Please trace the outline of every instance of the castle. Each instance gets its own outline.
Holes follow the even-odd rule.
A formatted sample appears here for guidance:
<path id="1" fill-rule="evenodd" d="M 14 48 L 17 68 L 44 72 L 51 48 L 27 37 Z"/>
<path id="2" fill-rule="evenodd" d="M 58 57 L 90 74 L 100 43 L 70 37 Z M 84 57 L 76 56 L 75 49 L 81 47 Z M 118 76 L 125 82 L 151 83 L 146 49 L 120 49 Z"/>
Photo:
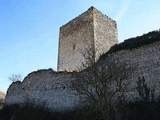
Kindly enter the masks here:
<path id="1" fill-rule="evenodd" d="M 81 65 L 85 60 L 84 56 L 82 55 L 84 51 L 88 51 L 85 49 L 90 48 L 90 50 L 94 51 L 96 61 L 102 53 L 106 53 L 110 48 L 113 45 L 118 43 L 117 32 L 117 26 L 115 21 L 105 15 L 104 15 L 99 11 L 93 7 L 91 7 L 85 12 L 79 16 L 68 23 L 64 25 L 60 28 L 59 46 L 58 63 L 58 71 L 75 71 L 79 65 L 80 67 Z"/>
<path id="2" fill-rule="evenodd" d="M 85 58 L 79 54 L 87 48 L 92 48 L 95 52 L 95 60 L 106 65 L 108 64 L 112 65 L 114 63 L 125 63 L 126 67 L 131 69 L 128 74 L 128 80 L 132 82 L 131 89 L 134 88 L 138 77 L 143 77 L 146 79 L 148 86 L 153 86 L 157 90 L 159 89 L 160 75 L 160 32 L 158 31 L 151 32 L 142 36 L 137 37 L 126 40 L 122 43 L 118 44 L 117 41 L 117 29 L 116 22 L 110 18 L 104 15 L 93 7 L 91 7 L 85 12 L 76 18 L 60 28 L 59 52 L 58 57 L 58 71 L 66 71 L 64 72 L 56 72 L 51 69 L 45 70 L 40 70 L 33 72 L 26 76 L 22 82 L 18 81 L 12 83 L 8 89 L 7 94 L 5 100 L 5 104 L 9 105 L 16 104 L 21 104 L 31 102 L 36 104 L 45 106 L 53 110 L 59 111 L 64 110 L 68 110 L 76 108 L 83 105 L 83 100 L 76 93 L 71 87 L 71 82 L 78 79 L 78 78 L 82 72 L 69 72 L 77 70 L 77 66 L 81 66 L 82 62 L 85 62 Z M 137 97 L 135 93 L 131 97 Z M 100 57 L 103 52 L 105 54 Z"/>

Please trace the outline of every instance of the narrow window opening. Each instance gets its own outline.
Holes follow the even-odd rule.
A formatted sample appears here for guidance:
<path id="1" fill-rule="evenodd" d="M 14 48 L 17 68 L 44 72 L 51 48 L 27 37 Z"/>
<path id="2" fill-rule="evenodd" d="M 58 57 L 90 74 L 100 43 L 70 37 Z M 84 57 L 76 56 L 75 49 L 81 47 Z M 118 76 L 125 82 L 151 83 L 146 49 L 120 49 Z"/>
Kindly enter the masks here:
<path id="1" fill-rule="evenodd" d="M 73 50 L 75 50 L 76 46 L 77 45 L 73 44 Z"/>

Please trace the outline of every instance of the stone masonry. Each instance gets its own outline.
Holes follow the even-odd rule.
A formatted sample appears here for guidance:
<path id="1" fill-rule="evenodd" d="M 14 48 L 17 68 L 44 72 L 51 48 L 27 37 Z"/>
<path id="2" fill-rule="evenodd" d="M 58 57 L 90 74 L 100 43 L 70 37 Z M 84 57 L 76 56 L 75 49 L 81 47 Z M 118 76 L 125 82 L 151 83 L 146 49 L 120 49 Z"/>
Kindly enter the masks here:
<path id="1" fill-rule="evenodd" d="M 77 74 L 75 73 L 67 73 L 63 72 L 59 73 L 55 72 L 51 69 L 47 69 L 49 70 L 41 70 L 30 73 L 23 81 L 24 82 L 13 82 L 11 86 L 9 88 L 7 92 L 7 97 L 6 95 L 5 103 L 9 105 L 14 104 L 33 103 L 41 106 L 46 107 L 50 109 L 58 111 L 69 110 L 74 108 L 80 105 L 79 98 L 80 100 L 79 96 L 76 96 L 74 91 L 71 89 L 70 84 L 71 81 L 76 79 L 74 74 Z"/>
<path id="2" fill-rule="evenodd" d="M 87 51 L 88 48 L 93 50 L 95 55 L 96 59 L 98 59 L 100 54 L 104 53 L 108 51 L 110 47 L 117 43 L 118 43 L 117 36 L 117 26 L 115 21 L 108 17 L 104 15 L 99 11 L 93 7 L 91 7 L 85 12 L 68 23 L 64 25 L 60 28 L 59 48 L 58 61 L 58 71 L 76 71 L 79 66 L 83 63 L 85 63 L 85 59 L 83 55 L 85 51 Z"/>
<path id="3" fill-rule="evenodd" d="M 86 35 L 90 45 L 92 44 L 96 45 L 95 50 L 99 49 L 98 46 L 99 45 L 104 49 L 109 50 L 109 51 L 99 58 L 96 65 L 102 64 L 106 65 L 114 63 L 121 64 L 125 63 L 125 67 L 132 69 L 128 73 L 128 79 L 131 83 L 128 89 L 134 90 L 127 94 L 133 99 L 139 96 L 135 93 L 136 82 L 139 77 L 144 77 L 149 87 L 154 87 L 156 90 L 156 97 L 159 97 L 159 93 L 160 89 L 159 85 L 160 81 L 160 31 L 155 32 L 154 35 L 148 34 L 136 38 L 136 42 L 134 39 L 130 39 L 119 44 L 115 47 L 111 47 L 117 40 L 116 26 L 115 22 L 110 22 L 111 30 L 106 31 L 109 27 L 106 28 L 100 27 L 103 20 L 98 17 L 105 17 L 100 14 L 95 14 L 97 15 L 95 24 L 94 31 L 98 30 L 93 35 L 93 23 L 89 20 L 86 25 L 86 20 L 91 18 L 87 13 L 96 9 L 88 9 L 90 10 L 81 15 L 83 19 L 86 19 L 84 23 L 82 21 L 80 22 L 73 22 L 68 24 L 61 28 L 60 39 L 60 46 L 59 53 L 65 56 L 59 56 L 59 70 L 65 70 L 65 66 L 69 70 L 73 70 L 74 67 L 80 63 L 82 59 L 79 55 L 81 55 L 76 51 L 81 48 L 85 48 L 83 43 L 86 39 Z M 16 104 L 21 104 L 30 102 L 39 105 L 44 106 L 56 111 L 71 110 L 84 105 L 82 96 L 78 96 L 75 91 L 71 88 L 71 82 L 80 79 L 78 78 L 85 75 L 85 72 L 81 71 L 82 72 L 56 72 L 51 69 L 46 70 L 39 70 L 35 72 L 30 73 L 22 82 L 16 82 L 12 83 L 8 89 L 7 94 L 5 100 L 5 104 L 9 105 Z M 105 41 L 100 43 L 108 44 L 106 45 L 100 45 L 98 41 Z M 61 49 L 62 45 L 64 47 L 65 43 L 68 48 Z M 97 40 L 98 45 L 92 42 Z M 74 24 L 81 25 L 77 28 Z M 73 31 L 71 28 L 71 24 L 73 24 Z M 141 41 L 145 38 L 148 41 Z M 75 54 L 73 49 L 73 48 L 76 48 Z M 133 41 L 135 43 L 128 44 Z M 123 49 L 119 49 L 122 45 Z M 77 37 L 82 37 L 82 42 L 80 38 Z M 74 43 L 74 40 L 79 40 Z M 85 27 L 80 28 L 82 26 L 87 26 Z M 77 32 L 74 34 L 71 32 Z M 74 39 L 72 39 L 72 33 Z M 77 17 L 75 20 L 78 21 Z M 110 35 L 109 33 L 113 31 Z M 80 33 L 78 34 L 79 29 Z M 64 57 L 68 56 L 68 58 Z M 78 44 L 76 43 L 81 42 Z M 109 34 L 107 35 L 103 34 Z"/>

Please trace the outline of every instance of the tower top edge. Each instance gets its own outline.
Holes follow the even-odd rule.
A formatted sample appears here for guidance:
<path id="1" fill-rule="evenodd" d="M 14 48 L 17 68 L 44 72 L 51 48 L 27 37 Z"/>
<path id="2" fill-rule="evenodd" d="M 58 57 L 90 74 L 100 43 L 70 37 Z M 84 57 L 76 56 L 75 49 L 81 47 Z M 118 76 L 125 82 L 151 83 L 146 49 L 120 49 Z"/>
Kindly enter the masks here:
<path id="1" fill-rule="evenodd" d="M 78 20 L 80 20 L 78 19 L 84 15 L 97 14 L 99 14 L 103 16 L 104 18 L 109 20 L 115 23 L 116 25 L 116 21 L 104 14 L 99 10 L 93 6 L 90 7 L 90 8 L 81 14 L 71 20 L 65 24 L 60 27 L 60 29 L 67 26 L 68 25 L 73 23 Z M 93 17 L 93 19 L 94 19 L 94 18 Z"/>

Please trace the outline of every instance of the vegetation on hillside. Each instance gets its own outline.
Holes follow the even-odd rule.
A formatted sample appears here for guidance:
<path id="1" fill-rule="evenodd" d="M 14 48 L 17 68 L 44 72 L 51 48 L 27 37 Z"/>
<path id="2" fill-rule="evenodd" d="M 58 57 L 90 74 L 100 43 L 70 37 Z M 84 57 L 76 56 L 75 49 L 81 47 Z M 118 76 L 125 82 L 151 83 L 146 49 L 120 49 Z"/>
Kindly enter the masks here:
<path id="1" fill-rule="evenodd" d="M 116 44 L 110 48 L 110 50 L 106 53 L 105 53 L 99 58 L 101 59 L 105 58 L 105 56 L 111 53 L 112 53 L 122 50 L 129 50 L 133 49 L 146 45 L 151 44 L 155 42 L 160 41 L 160 30 L 156 30 L 158 31 L 153 31 L 148 33 L 141 36 L 140 36 L 133 38 L 129 38 L 131 39 L 124 40 L 124 42 L 117 44 Z"/>
<path id="2" fill-rule="evenodd" d="M 109 52 L 113 52 L 118 51 L 124 49 L 131 49 L 141 47 L 141 46 L 153 43 L 157 41 L 160 41 L 160 32 L 158 29 L 157 31 L 153 31 L 148 33 L 141 36 L 140 36 L 133 38 L 128 39 L 123 42 L 112 47 Z"/>
<path id="3" fill-rule="evenodd" d="M 12 74 L 8 79 L 13 82 L 22 81 L 22 75 L 20 74 Z"/>

